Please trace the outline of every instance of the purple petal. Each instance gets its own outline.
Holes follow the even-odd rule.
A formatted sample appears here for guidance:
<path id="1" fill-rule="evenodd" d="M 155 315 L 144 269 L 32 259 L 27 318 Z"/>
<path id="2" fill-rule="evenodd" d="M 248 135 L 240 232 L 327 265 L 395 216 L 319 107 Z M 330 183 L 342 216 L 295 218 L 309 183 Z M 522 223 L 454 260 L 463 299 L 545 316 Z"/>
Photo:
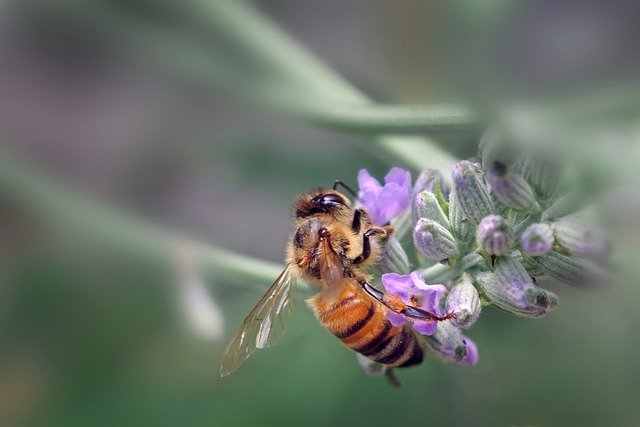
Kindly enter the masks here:
<path id="1" fill-rule="evenodd" d="M 432 335 L 436 332 L 437 328 L 437 322 L 433 321 L 432 322 L 428 322 L 424 321 L 426 322 L 416 322 L 413 324 L 413 328 L 418 332 L 423 335 Z"/>
<path id="2" fill-rule="evenodd" d="M 410 302 L 410 297 L 413 292 L 413 283 L 409 275 L 402 275 L 395 273 L 384 273 L 381 278 L 384 288 L 389 293 L 398 296 L 406 303 Z"/>
<path id="3" fill-rule="evenodd" d="M 382 225 L 387 224 L 390 220 L 409 206 L 410 191 L 401 187 L 398 183 L 387 183 L 378 194 L 376 200 L 372 219 L 375 224 Z"/>
<path id="4" fill-rule="evenodd" d="M 404 315 L 400 314 L 390 311 L 388 311 L 387 314 L 387 318 L 393 326 L 401 326 L 407 323 L 409 321 L 408 320 Z"/>
<path id="5" fill-rule="evenodd" d="M 467 354 L 461 361 L 461 362 L 472 366 L 478 363 L 478 351 L 477 346 L 474 341 L 472 341 L 468 336 L 463 336 L 463 339 L 467 350 Z"/>
<path id="6" fill-rule="evenodd" d="M 359 188 L 361 192 L 371 191 L 377 193 L 382 187 L 378 180 L 372 177 L 366 169 L 361 169 L 358 173 L 357 179 Z"/>
<path id="7" fill-rule="evenodd" d="M 396 183 L 402 188 L 408 191 L 411 191 L 411 176 L 410 172 L 397 167 L 393 167 L 385 176 L 385 184 Z"/>

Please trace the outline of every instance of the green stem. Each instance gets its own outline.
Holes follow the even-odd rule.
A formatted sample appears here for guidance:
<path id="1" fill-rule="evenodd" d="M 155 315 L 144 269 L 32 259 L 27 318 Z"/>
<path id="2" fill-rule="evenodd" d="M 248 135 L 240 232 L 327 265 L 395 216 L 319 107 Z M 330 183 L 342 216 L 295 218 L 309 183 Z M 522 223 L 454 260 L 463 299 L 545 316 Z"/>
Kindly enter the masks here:
<path id="1" fill-rule="evenodd" d="M 474 252 L 463 257 L 460 263 L 453 266 L 451 266 L 444 264 L 436 264 L 430 267 L 423 269 L 421 272 L 426 283 L 435 283 L 442 282 L 456 278 L 460 274 L 470 268 L 483 262 L 484 258 L 480 255 Z"/>
<path id="2" fill-rule="evenodd" d="M 119 250 L 126 250 L 139 256 L 157 261 L 175 263 L 180 254 L 180 250 L 187 245 L 198 266 L 220 279 L 261 287 L 270 284 L 283 268 L 279 265 L 239 254 L 214 246 L 201 243 L 141 220 L 83 195 L 73 193 L 66 190 L 43 174 L 0 153 L 0 191 L 12 202 L 47 222 L 76 234 L 88 237 L 101 244 L 114 246 Z"/>
<path id="3" fill-rule="evenodd" d="M 221 86 L 235 94 L 247 97 L 251 101 L 318 124 L 343 130 L 380 133 L 421 132 L 432 134 L 478 132 L 478 122 L 473 114 L 459 106 L 400 106 L 375 104 L 363 94 L 299 45 L 275 25 L 241 1 L 197 0 L 203 8 L 194 13 L 208 25 L 221 33 L 272 72 L 266 80 L 259 80 L 252 77 L 221 52 L 216 52 L 213 47 L 178 31 L 142 24 L 104 3 L 62 0 L 53 4 L 44 1 L 41 6 L 74 11 L 84 21 L 95 22 L 100 31 L 118 39 L 120 44 L 181 74 L 210 85 Z M 455 158 L 425 138 L 394 136 L 377 138 L 372 145 L 391 162 L 400 161 L 416 169 L 441 168 L 447 180 Z"/>

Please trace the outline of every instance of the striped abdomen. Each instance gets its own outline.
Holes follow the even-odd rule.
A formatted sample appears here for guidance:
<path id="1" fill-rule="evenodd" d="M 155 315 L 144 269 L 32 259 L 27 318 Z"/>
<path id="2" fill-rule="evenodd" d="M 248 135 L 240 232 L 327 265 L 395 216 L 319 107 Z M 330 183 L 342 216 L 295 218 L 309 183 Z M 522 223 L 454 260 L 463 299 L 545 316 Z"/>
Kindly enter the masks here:
<path id="1" fill-rule="evenodd" d="M 326 303 L 320 295 L 309 301 L 320 322 L 350 348 L 376 362 L 395 367 L 406 367 L 421 363 L 423 359 L 423 350 L 414 331 L 409 326 L 393 327 L 386 317 L 386 308 L 359 289 L 350 289 L 342 291 L 340 297 L 333 303 Z"/>

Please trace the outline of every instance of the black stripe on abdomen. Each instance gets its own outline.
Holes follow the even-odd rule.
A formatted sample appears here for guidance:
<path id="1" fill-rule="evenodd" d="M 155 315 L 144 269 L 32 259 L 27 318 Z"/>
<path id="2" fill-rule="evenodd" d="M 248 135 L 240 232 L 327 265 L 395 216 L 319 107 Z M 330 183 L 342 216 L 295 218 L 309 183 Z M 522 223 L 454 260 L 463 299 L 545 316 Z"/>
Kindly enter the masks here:
<path id="1" fill-rule="evenodd" d="M 391 364 L 399 359 L 406 351 L 409 346 L 413 341 L 413 337 L 407 329 L 403 328 L 401 331 L 385 342 L 385 345 L 374 354 L 369 356 L 371 359 L 384 364 Z"/>
<path id="2" fill-rule="evenodd" d="M 339 338 L 343 339 L 348 337 L 354 334 L 367 325 L 374 315 L 375 313 L 375 307 L 373 303 L 371 303 L 368 310 L 367 314 L 361 319 L 357 321 L 343 331 L 332 332 Z"/>

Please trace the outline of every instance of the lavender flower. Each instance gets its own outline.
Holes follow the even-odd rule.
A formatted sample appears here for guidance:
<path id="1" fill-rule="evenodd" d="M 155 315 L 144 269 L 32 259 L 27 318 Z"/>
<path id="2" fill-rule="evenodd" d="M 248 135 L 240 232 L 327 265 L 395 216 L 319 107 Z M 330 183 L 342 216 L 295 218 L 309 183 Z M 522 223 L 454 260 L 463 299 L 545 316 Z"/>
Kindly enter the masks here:
<path id="1" fill-rule="evenodd" d="M 502 217 L 498 215 L 491 215 L 482 219 L 478 226 L 476 235 L 478 246 L 483 250 L 492 255 L 504 255 L 510 252 L 514 244 L 514 236 L 510 224 Z"/>
<path id="2" fill-rule="evenodd" d="M 359 200 L 364 208 L 371 216 L 373 223 L 377 225 L 383 225 L 388 224 L 391 219 L 408 207 L 412 190 L 410 173 L 400 168 L 394 167 L 389 171 L 385 177 L 384 187 L 364 169 L 360 170 L 358 174 L 358 183 L 360 191 L 359 196 Z"/>
<path id="3" fill-rule="evenodd" d="M 548 252 L 552 248 L 554 241 L 553 231 L 549 225 L 544 223 L 537 223 L 531 225 L 525 229 L 520 238 L 520 246 L 523 252 L 531 256 L 538 256 L 543 255 Z"/>
<path id="4" fill-rule="evenodd" d="M 401 275 L 394 273 L 383 274 L 381 280 L 386 291 L 391 294 L 398 296 L 406 304 L 418 307 L 436 316 L 441 315 L 441 301 L 446 291 L 446 286 L 439 284 L 431 285 L 427 285 L 418 271 L 414 271 L 409 275 Z M 415 330 L 424 335 L 432 335 L 435 331 L 438 324 L 434 321 L 415 321 L 395 312 L 389 311 L 387 315 L 388 320 L 395 326 L 400 326 L 409 322 L 414 321 L 413 326 Z"/>

